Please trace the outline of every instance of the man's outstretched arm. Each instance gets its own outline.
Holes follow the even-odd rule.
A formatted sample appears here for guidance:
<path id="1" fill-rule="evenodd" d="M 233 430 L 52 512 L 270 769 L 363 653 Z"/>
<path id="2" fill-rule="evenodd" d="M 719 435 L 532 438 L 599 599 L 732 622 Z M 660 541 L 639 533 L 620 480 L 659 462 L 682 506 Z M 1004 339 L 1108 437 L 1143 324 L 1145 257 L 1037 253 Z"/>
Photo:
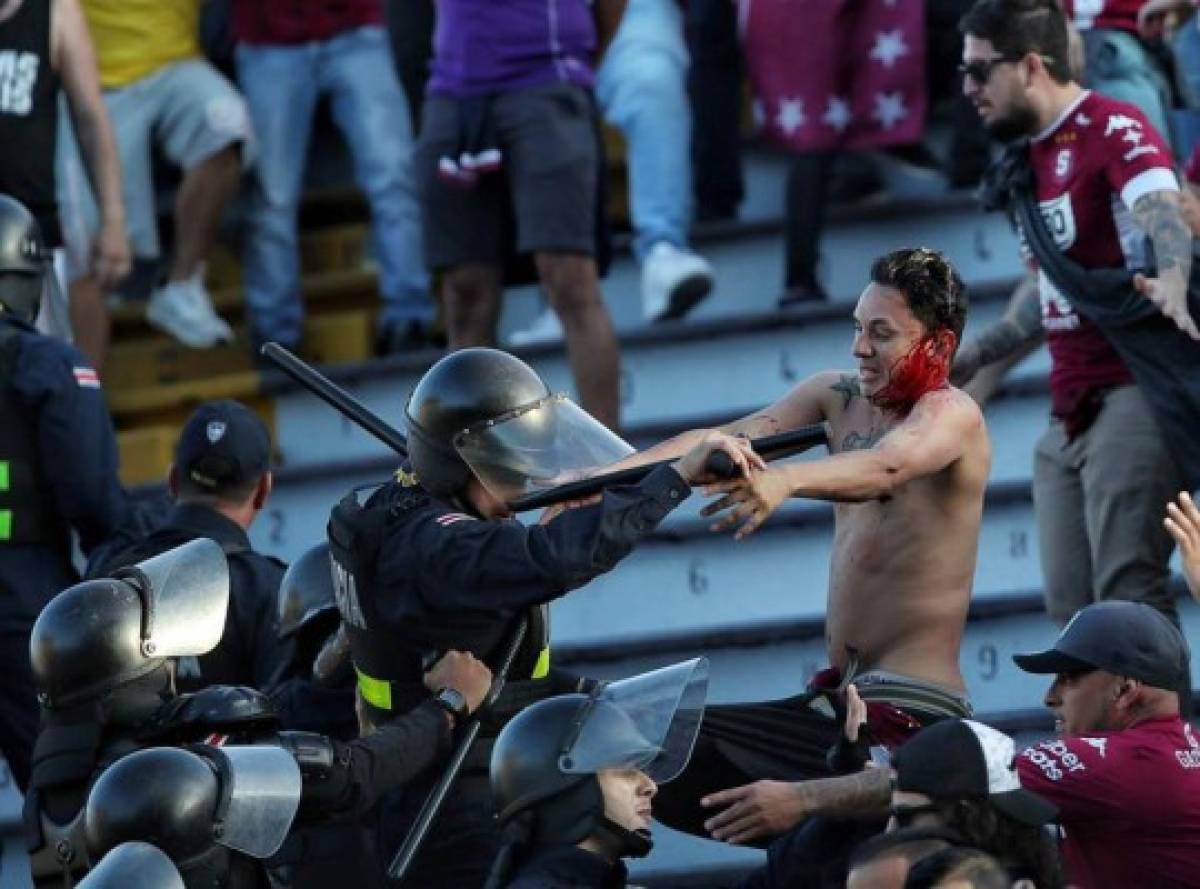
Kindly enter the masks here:
<path id="1" fill-rule="evenodd" d="M 983 331 L 980 335 L 962 346 L 954 360 L 951 372 L 951 383 L 961 386 L 972 380 L 980 369 L 996 362 L 1010 359 L 1028 351 L 1040 343 L 1044 335 L 1040 299 L 1035 279 L 1027 279 L 1019 285 L 1003 318 Z"/>
<path id="2" fill-rule="evenodd" d="M 800 782 L 760 781 L 712 794 L 701 800 L 701 806 L 720 810 L 704 823 L 713 839 L 736 844 L 777 836 L 795 827 L 808 817 L 821 815 L 842 818 L 882 817 L 886 813 L 891 797 L 891 769 L 869 768 L 855 774 Z"/>
<path id="3" fill-rule="evenodd" d="M 949 389 L 925 395 L 904 421 L 876 442 L 853 431 L 834 447 L 841 451 L 826 459 L 776 466 L 752 476 L 707 486 L 704 493 L 726 495 L 703 509 L 705 517 L 725 512 L 712 528 L 717 532 L 740 524 L 736 536 L 739 540 L 754 532 L 785 499 L 797 497 L 844 502 L 861 502 L 886 497 L 911 480 L 937 473 L 961 457 L 984 423 L 978 406 L 963 394 Z"/>

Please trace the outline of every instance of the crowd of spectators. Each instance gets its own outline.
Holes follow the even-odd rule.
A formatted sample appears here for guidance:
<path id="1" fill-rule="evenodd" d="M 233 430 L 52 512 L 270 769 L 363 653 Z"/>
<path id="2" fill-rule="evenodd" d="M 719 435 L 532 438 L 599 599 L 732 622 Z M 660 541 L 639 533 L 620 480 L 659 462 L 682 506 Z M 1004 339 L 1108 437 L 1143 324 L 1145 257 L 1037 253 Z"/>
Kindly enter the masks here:
<path id="1" fill-rule="evenodd" d="M 146 320 L 188 346 L 202 349 L 234 340 L 204 283 L 206 264 L 231 205 L 244 197 L 243 270 L 250 340 L 298 346 L 303 334 L 298 217 L 317 102 L 327 100 L 369 204 L 381 300 L 374 345 L 379 355 L 422 349 L 433 343 L 439 302 L 450 348 L 495 344 L 504 284 L 520 274 L 513 256 L 528 253 L 549 309 L 518 342 L 563 338 L 583 406 L 609 426 L 618 426 L 618 343 L 601 288 L 607 246 L 602 121 L 623 133 L 629 175 L 632 252 L 640 267 L 643 316 L 650 323 L 683 317 L 713 289 L 713 268 L 691 245 L 693 223 L 734 218 L 742 199 L 743 69 L 735 5 L 726 0 L 600 0 L 560 3 L 549 21 L 529 0 L 482 6 L 462 0 L 427 2 L 229 0 L 225 33 L 234 46 L 232 80 L 203 56 L 196 0 L 11 0 L 0 4 L 0 191 L 16 193 L 37 215 L 50 247 L 59 249 L 65 296 L 57 322 L 99 364 L 107 342 L 104 294 L 147 292 Z M 1182 715 L 1190 711 L 1190 657 L 1168 582 L 1171 542 L 1178 546 L 1188 587 L 1200 601 L 1200 513 L 1187 492 L 1161 506 L 1183 486 L 1138 384 L 1125 366 L 1109 362 L 1109 375 L 1069 391 L 1052 373 L 1055 419 L 1038 447 L 1034 476 L 1048 612 L 1064 628 L 1052 650 L 1015 658 L 1021 670 L 1054 677 L 1044 699 L 1062 735 L 1019 752 L 1011 739 L 971 719 L 948 719 L 923 730 L 894 756 L 888 832 L 864 843 L 849 861 L 848 886 L 1039 887 L 1079 886 L 1188 885 L 1200 847 L 1200 743 Z M 1105 165 L 1106 201 L 1120 198 L 1153 238 L 1165 223 L 1135 205 L 1164 182 L 1139 176 L 1173 167 L 1183 171 L 1182 216 L 1200 234 L 1200 147 L 1194 154 L 1187 112 L 1200 112 L 1200 19 L 1183 0 L 1066 1 L 1077 44 L 1034 53 L 1046 96 L 1073 84 L 1141 108 L 1138 139 L 1167 158 L 1120 173 Z M 979 20 L 965 32 L 998 52 L 953 76 L 964 52 L 958 22 L 972 4 L 948 0 L 926 4 L 925 68 L 935 116 L 950 122 L 950 147 L 938 157 L 923 146 L 889 146 L 898 161 L 937 170 L 950 188 L 975 185 L 994 152 L 974 112 L 996 99 L 992 69 L 1016 61 Z M 830 151 L 800 153 L 790 160 L 781 309 L 828 298 L 818 275 L 821 231 L 828 202 L 875 190 L 873 158 Z M 1062 320 L 1074 311 L 1055 300 L 1044 278 L 1024 285 L 1001 329 L 1007 352 L 969 343 L 958 361 L 960 379 L 1049 335 L 1058 373 L 1072 358 L 1043 317 Z M 745 886 L 783 885 L 789 861 L 812 861 L 799 824 Z M 243 490 L 237 544 L 271 493 L 266 448 L 252 486 Z M 160 232 L 159 196 L 164 176 L 175 177 L 169 234 Z M 195 491 L 171 478 L 177 518 L 197 512 Z M 1093 374 L 1101 364 L 1095 351 L 1083 356 Z"/>

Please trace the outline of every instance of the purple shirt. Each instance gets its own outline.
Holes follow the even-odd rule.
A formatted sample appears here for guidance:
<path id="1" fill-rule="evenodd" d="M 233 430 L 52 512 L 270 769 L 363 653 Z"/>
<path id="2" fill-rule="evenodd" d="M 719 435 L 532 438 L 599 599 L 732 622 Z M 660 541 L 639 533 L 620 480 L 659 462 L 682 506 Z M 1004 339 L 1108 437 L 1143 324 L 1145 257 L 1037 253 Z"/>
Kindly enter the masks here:
<path id="1" fill-rule="evenodd" d="M 428 94 L 462 98 L 535 87 L 554 82 L 567 82 L 590 88 L 593 82 L 591 62 L 596 43 L 595 28 L 588 0 L 437 0 L 437 21 L 434 56 Z"/>

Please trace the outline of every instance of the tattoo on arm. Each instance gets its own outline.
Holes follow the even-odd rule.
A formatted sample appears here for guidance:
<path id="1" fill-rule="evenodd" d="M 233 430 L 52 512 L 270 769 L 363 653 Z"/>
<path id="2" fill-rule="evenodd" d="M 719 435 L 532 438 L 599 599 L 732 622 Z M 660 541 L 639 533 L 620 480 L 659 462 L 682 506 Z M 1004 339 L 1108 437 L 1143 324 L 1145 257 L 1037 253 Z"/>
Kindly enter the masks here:
<path id="1" fill-rule="evenodd" d="M 872 448 L 883 438 L 884 430 L 872 428 L 865 435 L 855 431 L 850 432 L 844 437 L 840 451 L 846 451 Z"/>
<path id="2" fill-rule="evenodd" d="M 851 775 L 800 782 L 797 786 L 803 801 L 803 810 L 808 815 L 825 815 L 837 817 L 850 817 L 883 813 L 888 807 L 891 797 L 891 777 L 888 769 L 869 768 Z"/>
<path id="3" fill-rule="evenodd" d="M 847 408 L 851 402 L 855 397 L 861 397 L 861 390 L 858 378 L 850 375 L 841 375 L 837 383 L 831 386 L 832 390 L 841 394 L 843 398 L 843 409 Z"/>
<path id="4" fill-rule="evenodd" d="M 1156 275 L 1161 277 L 1164 272 L 1173 271 L 1187 281 L 1190 273 L 1192 258 L 1192 234 L 1182 215 L 1178 193 L 1164 190 L 1158 190 L 1147 193 L 1135 201 L 1131 210 L 1135 220 L 1152 242 L 1155 255 Z"/>
<path id="5" fill-rule="evenodd" d="M 1030 286 L 1021 295 L 1006 318 L 985 330 L 975 342 L 979 366 L 984 366 L 1012 355 L 1028 344 L 1036 342 L 1043 336 L 1041 302 L 1036 286 Z"/>

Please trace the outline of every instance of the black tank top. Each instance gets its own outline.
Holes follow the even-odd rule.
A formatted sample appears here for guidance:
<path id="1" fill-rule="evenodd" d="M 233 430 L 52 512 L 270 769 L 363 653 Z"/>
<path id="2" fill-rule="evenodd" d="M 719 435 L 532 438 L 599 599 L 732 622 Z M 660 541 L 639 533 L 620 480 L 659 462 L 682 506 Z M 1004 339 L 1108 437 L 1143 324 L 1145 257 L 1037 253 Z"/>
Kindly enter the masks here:
<path id="1" fill-rule="evenodd" d="M 56 202 L 55 153 L 57 134 L 57 101 L 59 78 L 52 65 L 50 47 L 52 0 L 24 0 L 14 15 L 0 23 L 0 192 L 20 200 L 37 218 L 48 246 L 57 248 L 62 243 Z"/>

